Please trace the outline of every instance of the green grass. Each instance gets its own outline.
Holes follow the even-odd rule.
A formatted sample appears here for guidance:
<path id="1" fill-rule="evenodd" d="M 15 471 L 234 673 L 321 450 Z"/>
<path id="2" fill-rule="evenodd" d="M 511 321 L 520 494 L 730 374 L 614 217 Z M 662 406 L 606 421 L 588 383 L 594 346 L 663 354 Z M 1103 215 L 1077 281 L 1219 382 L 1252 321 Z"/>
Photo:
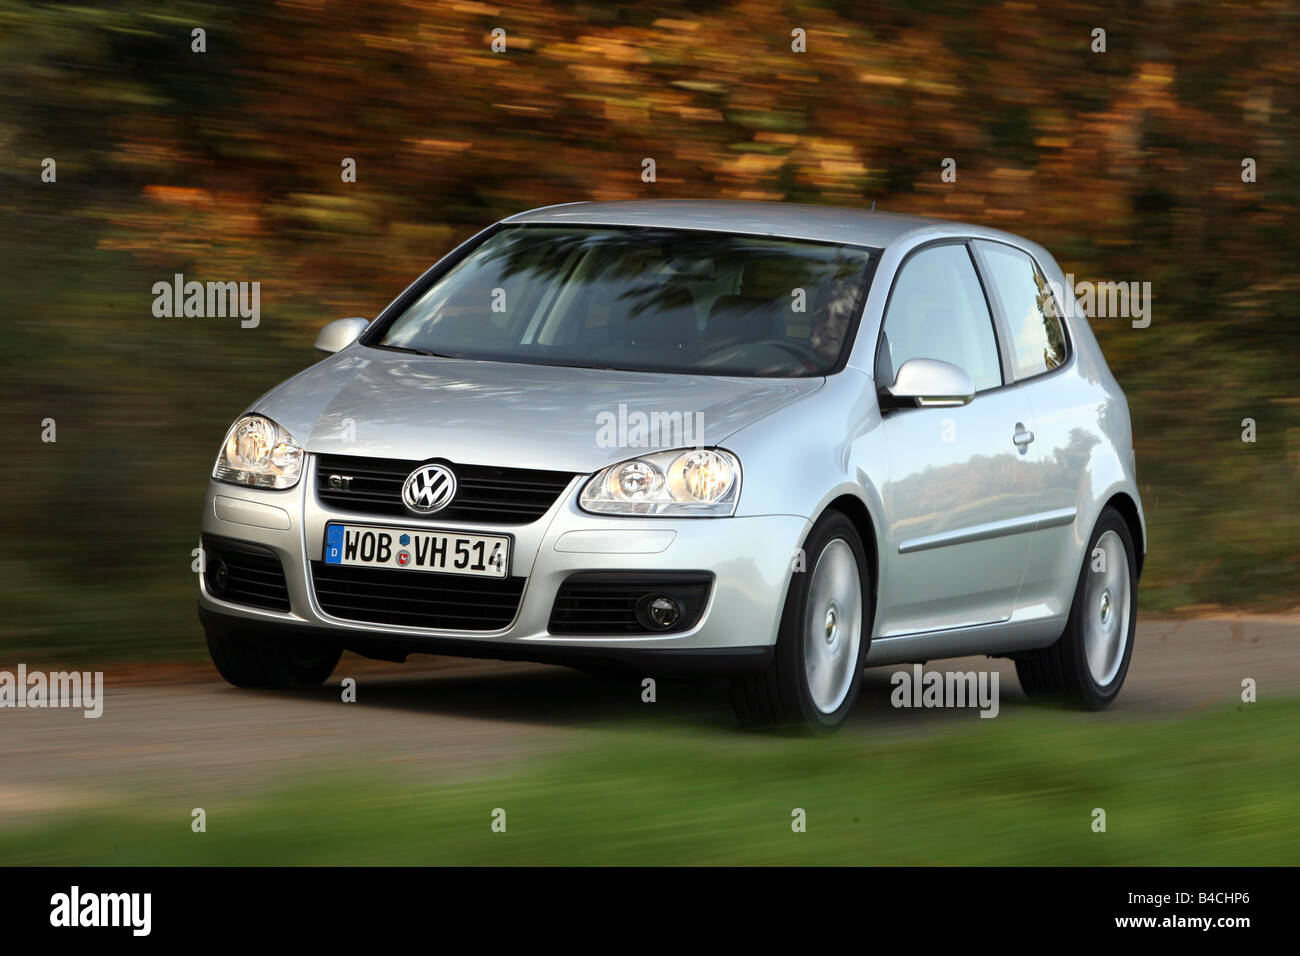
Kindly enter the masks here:
<path id="1" fill-rule="evenodd" d="M 518 767 L 515 773 L 461 784 L 424 787 L 377 775 L 365 765 L 315 775 L 278 794 L 234 802 L 214 795 L 180 806 L 147 800 L 67 817 L 37 828 L 0 832 L 0 858 L 12 864 L 858 864 L 1238 865 L 1293 864 L 1300 858 L 1300 733 L 1300 702 L 1250 704 L 1180 719 L 1145 720 L 1038 711 L 1009 712 L 927 736 L 880 731 L 874 739 L 848 734 L 822 741 L 702 733 L 673 723 L 657 730 L 610 728 L 588 749 Z M 207 833 L 189 831 L 192 805 L 207 809 Z M 490 814 L 497 807 L 507 810 L 507 832 L 491 833 Z M 1091 832 L 1092 810 L 1099 807 L 1107 813 L 1107 833 Z M 792 809 L 807 811 L 807 833 L 791 830 Z"/>

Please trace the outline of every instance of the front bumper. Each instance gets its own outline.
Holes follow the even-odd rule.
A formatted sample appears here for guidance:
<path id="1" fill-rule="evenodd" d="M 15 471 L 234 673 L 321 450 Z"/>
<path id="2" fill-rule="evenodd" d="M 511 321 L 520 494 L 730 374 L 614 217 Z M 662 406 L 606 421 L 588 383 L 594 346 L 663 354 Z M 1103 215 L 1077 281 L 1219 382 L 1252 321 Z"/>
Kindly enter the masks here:
<path id="1" fill-rule="evenodd" d="M 399 659 L 408 653 L 423 652 L 569 663 L 597 659 L 637 664 L 648 659 L 669 665 L 662 670 L 692 670 L 692 660 L 708 671 L 737 672 L 767 665 L 775 640 L 795 552 L 809 529 L 807 519 L 789 514 L 715 519 L 620 518 L 591 515 L 578 509 L 575 497 L 585 477 L 577 477 L 542 517 L 526 526 L 410 518 L 384 521 L 415 529 L 448 529 L 512 535 L 511 575 L 526 579 L 516 615 L 507 627 L 490 631 L 463 631 L 367 623 L 330 616 L 316 599 L 310 563 L 321 560 L 327 521 L 375 523 L 375 515 L 327 507 L 317 498 L 314 455 L 297 487 L 284 491 L 255 489 L 209 481 L 201 526 L 203 534 L 257 544 L 273 552 L 283 565 L 290 606 L 288 611 L 265 610 L 214 598 L 200 572 L 200 612 L 207 628 L 225 631 L 281 630 L 332 640 L 369 655 Z M 558 587 L 569 575 L 586 571 L 706 571 L 715 577 L 704 611 L 694 628 L 667 634 L 555 635 L 547 630 Z M 424 572 L 410 572 L 416 582 Z"/>

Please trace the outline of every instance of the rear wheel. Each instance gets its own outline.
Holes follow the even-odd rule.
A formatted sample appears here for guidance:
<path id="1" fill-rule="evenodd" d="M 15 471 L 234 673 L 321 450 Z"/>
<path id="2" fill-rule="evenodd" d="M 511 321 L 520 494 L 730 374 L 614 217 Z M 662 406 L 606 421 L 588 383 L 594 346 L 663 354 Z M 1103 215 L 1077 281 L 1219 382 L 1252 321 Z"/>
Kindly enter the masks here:
<path id="1" fill-rule="evenodd" d="M 1053 646 L 1021 655 L 1016 660 L 1017 675 L 1027 696 L 1033 701 L 1054 701 L 1096 710 L 1106 707 L 1118 694 L 1126 676 L 1132 652 L 1136 623 L 1137 566 L 1132 534 L 1120 513 L 1108 507 L 1100 516 L 1084 556 L 1066 629 Z"/>
<path id="2" fill-rule="evenodd" d="M 336 645 L 305 639 L 283 639 L 250 632 L 236 635 L 226 635 L 207 632 L 207 642 L 211 658 L 221 676 L 234 686 L 304 690 L 320 687 L 333 671 L 341 656 L 341 648 Z"/>
<path id="3" fill-rule="evenodd" d="M 829 512 L 816 523 L 805 544 L 805 569 L 793 575 L 781 622 L 773 663 L 765 672 L 735 681 L 731 692 L 733 707 L 742 724 L 751 728 L 794 727 L 823 732 L 833 730 L 843 722 L 858 696 L 872 624 L 869 571 L 862 543 L 853 523 L 841 512 Z"/>

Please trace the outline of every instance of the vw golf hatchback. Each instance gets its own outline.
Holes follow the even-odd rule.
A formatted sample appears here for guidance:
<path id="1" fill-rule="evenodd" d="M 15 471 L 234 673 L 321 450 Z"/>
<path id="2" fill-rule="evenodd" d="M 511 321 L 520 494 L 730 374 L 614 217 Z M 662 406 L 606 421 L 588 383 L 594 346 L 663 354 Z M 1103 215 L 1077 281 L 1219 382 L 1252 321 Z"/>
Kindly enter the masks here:
<path id="1" fill-rule="evenodd" d="M 788 204 L 669 201 L 570 204 L 534 210 L 498 222 L 444 257 L 371 322 L 356 317 L 326 324 L 315 345 L 329 356 L 257 399 L 230 427 L 211 473 L 201 525 L 200 615 L 217 670 L 236 686 L 316 687 L 330 675 L 343 649 L 395 662 L 419 652 L 560 663 L 589 670 L 731 678 L 734 709 L 746 726 L 836 727 L 853 707 L 864 667 L 976 654 L 1011 657 L 1027 695 L 1100 709 L 1119 693 L 1132 653 L 1145 535 L 1127 404 L 1053 257 L 1040 246 L 999 230 L 923 218 Z"/>

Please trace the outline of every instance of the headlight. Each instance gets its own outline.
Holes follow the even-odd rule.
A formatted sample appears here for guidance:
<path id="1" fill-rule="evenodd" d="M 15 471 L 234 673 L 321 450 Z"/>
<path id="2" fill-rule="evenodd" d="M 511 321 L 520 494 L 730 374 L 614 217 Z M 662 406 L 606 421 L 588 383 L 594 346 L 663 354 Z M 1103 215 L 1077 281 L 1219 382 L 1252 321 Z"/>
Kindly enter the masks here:
<path id="1" fill-rule="evenodd" d="M 297 484 L 302 471 L 303 450 L 295 439 L 272 420 L 260 415 L 246 415 L 237 420 L 227 434 L 221 451 L 214 466 L 212 477 L 220 481 L 263 488 L 287 489 Z"/>
<path id="2" fill-rule="evenodd" d="M 580 505 L 584 511 L 601 514 L 660 516 L 719 517 L 733 515 L 739 498 L 741 479 L 740 463 L 732 453 L 717 449 L 689 449 L 652 454 L 611 465 L 595 475 L 585 486 L 580 497 Z"/>

